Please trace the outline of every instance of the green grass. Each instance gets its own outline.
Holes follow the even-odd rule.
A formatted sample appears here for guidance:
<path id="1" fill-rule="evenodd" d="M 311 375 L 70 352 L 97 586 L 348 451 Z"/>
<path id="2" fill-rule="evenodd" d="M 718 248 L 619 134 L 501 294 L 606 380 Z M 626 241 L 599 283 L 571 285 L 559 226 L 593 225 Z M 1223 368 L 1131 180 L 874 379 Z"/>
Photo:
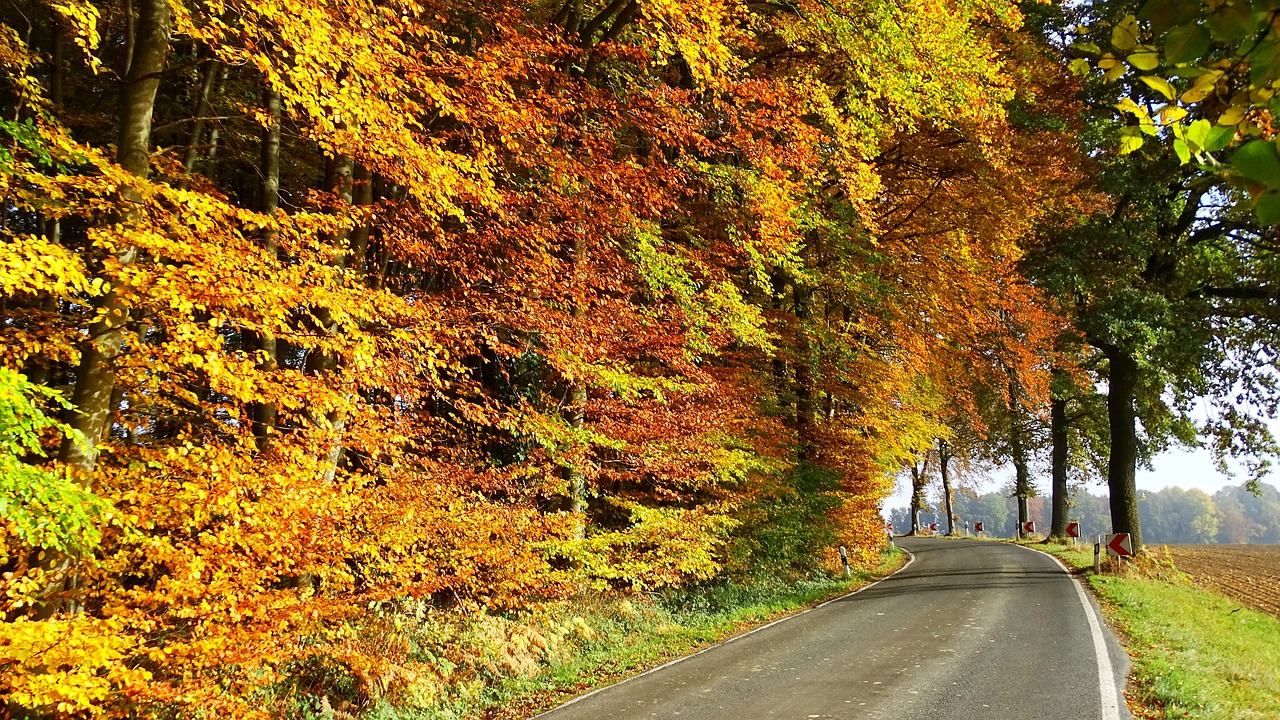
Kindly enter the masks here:
<path id="1" fill-rule="evenodd" d="M 1122 633 L 1133 664 L 1128 693 L 1136 704 L 1135 713 L 1143 717 L 1216 720 L 1274 720 L 1280 717 L 1280 619 L 1245 608 L 1231 600 L 1193 585 L 1167 561 L 1148 559 L 1119 574 L 1092 573 L 1092 545 L 1083 550 L 1060 545 L 1039 545 L 1079 570 L 1096 593 L 1108 621 Z"/>
<path id="2" fill-rule="evenodd" d="M 575 695 L 637 673 L 740 632 L 848 592 L 900 567 L 903 555 L 895 548 L 882 555 L 877 566 L 848 578 L 823 574 L 788 582 L 768 577 L 740 583 L 720 582 L 687 590 L 647 596 L 624 596 L 605 593 L 576 598 L 557 610 L 558 621 L 531 621 L 530 626 L 549 638 L 557 622 L 563 633 L 553 649 L 539 655 L 535 672 L 481 672 L 453 685 L 431 702 L 411 708 L 383 702 L 363 715 L 364 720 L 430 720 L 519 717 L 546 710 Z M 563 628 L 572 626 L 578 630 L 565 632 Z"/>

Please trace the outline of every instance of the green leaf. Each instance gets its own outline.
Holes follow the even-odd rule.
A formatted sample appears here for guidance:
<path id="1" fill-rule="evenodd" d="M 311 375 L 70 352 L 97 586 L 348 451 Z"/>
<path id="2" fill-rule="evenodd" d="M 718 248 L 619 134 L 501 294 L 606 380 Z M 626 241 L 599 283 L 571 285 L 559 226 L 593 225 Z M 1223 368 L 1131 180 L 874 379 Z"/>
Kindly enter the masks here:
<path id="1" fill-rule="evenodd" d="M 1231 126 L 1214 126 L 1207 135 L 1204 145 L 1204 150 L 1208 152 L 1217 152 L 1229 146 L 1233 139 L 1235 134 L 1235 127 Z"/>
<path id="2" fill-rule="evenodd" d="M 1250 78 L 1253 86 L 1263 86 L 1280 77 L 1280 44 L 1268 39 L 1260 42 L 1249 52 L 1248 57 L 1250 65 Z"/>
<path id="3" fill-rule="evenodd" d="M 1260 223 L 1264 226 L 1274 225 L 1280 223 L 1280 190 L 1270 190 L 1256 197 L 1254 209 Z"/>
<path id="4" fill-rule="evenodd" d="M 1128 15 L 1124 19 L 1114 26 L 1111 38 L 1112 45 L 1117 49 L 1126 52 L 1134 49 L 1138 45 L 1137 32 L 1137 25 L 1134 15 Z"/>
<path id="5" fill-rule="evenodd" d="M 1238 41 L 1254 33 L 1257 28 L 1257 17 L 1252 8 L 1242 0 L 1235 0 L 1235 4 L 1223 5 L 1215 12 L 1204 18 L 1214 38 L 1225 41 Z"/>
<path id="6" fill-rule="evenodd" d="M 1280 155 L 1271 141 L 1255 140 L 1242 146 L 1233 153 L 1230 159 L 1231 164 L 1235 170 L 1245 177 L 1270 186 L 1280 186 Z"/>
<path id="7" fill-rule="evenodd" d="M 1128 55 L 1128 62 L 1135 68 L 1142 71 L 1150 71 L 1155 69 L 1159 64 L 1159 57 L 1157 53 L 1154 49 L 1143 49 Z"/>
<path id="8" fill-rule="evenodd" d="M 1127 155 L 1141 148 L 1144 143 L 1144 139 L 1139 129 L 1135 127 L 1126 127 L 1121 130 L 1119 152 L 1120 155 Z"/>
<path id="9" fill-rule="evenodd" d="M 1203 119 L 1199 119 L 1190 124 L 1186 130 L 1185 137 L 1188 143 L 1195 152 L 1200 152 L 1204 149 L 1208 134 L 1213 125 L 1207 120 Z"/>
<path id="10" fill-rule="evenodd" d="M 1177 93 L 1176 90 L 1169 81 L 1162 77 L 1156 76 L 1141 76 L 1139 79 L 1147 85 L 1158 92 L 1169 100 L 1173 100 Z"/>
<path id="11" fill-rule="evenodd" d="M 1071 61 L 1069 65 L 1070 72 L 1077 77 L 1082 77 L 1088 75 L 1090 71 L 1090 64 L 1088 60 L 1082 58 L 1078 58 Z"/>
<path id="12" fill-rule="evenodd" d="M 1200 3 L 1195 0 L 1148 0 L 1139 11 L 1138 18 L 1150 23 L 1154 32 L 1158 34 L 1163 32 L 1174 26 L 1196 21 L 1200 15 Z"/>
<path id="13" fill-rule="evenodd" d="M 1173 143 L 1173 147 L 1180 160 L 1181 164 L 1185 165 L 1189 163 L 1191 156 L 1190 150 L 1186 142 L 1181 139 L 1174 139 Z"/>
<path id="14" fill-rule="evenodd" d="M 1199 23 L 1187 25 L 1181 25 L 1170 30 L 1166 37 L 1164 43 L 1166 60 L 1171 64 L 1177 64 L 1195 62 L 1201 58 L 1207 53 L 1211 40 L 1210 32 Z"/>

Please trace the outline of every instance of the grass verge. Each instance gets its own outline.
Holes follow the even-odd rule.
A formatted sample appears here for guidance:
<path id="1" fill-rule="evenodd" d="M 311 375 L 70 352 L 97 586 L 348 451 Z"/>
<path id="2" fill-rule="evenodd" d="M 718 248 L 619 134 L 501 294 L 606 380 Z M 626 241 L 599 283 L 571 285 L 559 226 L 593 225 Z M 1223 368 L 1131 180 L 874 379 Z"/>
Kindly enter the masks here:
<path id="1" fill-rule="evenodd" d="M 518 618 L 518 630 L 498 632 L 498 643 L 468 641 L 475 655 L 491 655 L 495 662 L 469 662 L 480 670 L 464 679 L 455 670 L 446 690 L 413 707 L 383 702 L 362 716 L 363 720 L 457 720 L 476 718 L 503 720 L 529 717 L 596 687 L 615 682 L 749 629 L 844 594 L 888 574 L 902 565 L 904 555 L 895 548 L 881 555 L 878 564 L 847 578 L 822 574 L 790 581 L 763 578 L 741 583 L 720 582 L 684 590 L 644 596 L 601 594 L 578 597 L 536 617 Z M 515 648 L 512 640 L 519 637 L 531 638 L 533 647 Z"/>
<path id="2" fill-rule="evenodd" d="M 1036 544 L 1037 548 L 1052 552 L 1077 571 L 1093 589 L 1106 618 L 1121 633 L 1134 665 L 1127 691 L 1135 717 L 1207 720 L 1274 720 L 1280 713 L 1280 619 L 1248 609 L 1225 597 L 1197 587 L 1169 561 L 1154 555 L 1138 559 L 1117 573 L 1093 573 L 1092 549 L 1050 544 Z"/>

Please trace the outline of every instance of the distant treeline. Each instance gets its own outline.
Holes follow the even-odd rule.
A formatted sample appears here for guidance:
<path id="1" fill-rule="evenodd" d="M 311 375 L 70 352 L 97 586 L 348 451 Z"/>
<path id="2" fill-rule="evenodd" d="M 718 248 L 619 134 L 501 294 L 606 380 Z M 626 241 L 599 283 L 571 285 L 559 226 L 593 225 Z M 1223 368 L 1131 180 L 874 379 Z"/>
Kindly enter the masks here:
<path id="1" fill-rule="evenodd" d="M 1175 487 L 1139 493 L 1139 506 L 1144 540 L 1149 543 L 1280 544 L 1280 488 L 1261 482 L 1259 495 L 1255 496 L 1243 486 L 1224 488 L 1211 495 L 1201 490 Z M 967 522 L 971 534 L 974 522 L 982 521 L 986 536 L 1008 537 L 1013 534 L 1017 516 L 1017 501 L 1007 492 L 992 492 L 977 496 L 959 491 L 954 502 L 957 534 L 964 532 Z M 1107 497 L 1094 495 L 1082 488 L 1072 493 L 1070 518 L 1081 523 L 1081 535 L 1086 538 L 1110 532 L 1110 517 Z M 1029 500 L 1030 515 L 1040 533 L 1048 530 L 1051 507 L 1049 497 L 1034 497 Z M 907 508 L 893 508 L 890 515 L 896 534 L 910 532 L 910 518 Z M 947 525 L 938 502 L 931 509 L 935 514 L 923 513 L 923 523 L 938 522 L 940 532 L 946 533 Z"/>

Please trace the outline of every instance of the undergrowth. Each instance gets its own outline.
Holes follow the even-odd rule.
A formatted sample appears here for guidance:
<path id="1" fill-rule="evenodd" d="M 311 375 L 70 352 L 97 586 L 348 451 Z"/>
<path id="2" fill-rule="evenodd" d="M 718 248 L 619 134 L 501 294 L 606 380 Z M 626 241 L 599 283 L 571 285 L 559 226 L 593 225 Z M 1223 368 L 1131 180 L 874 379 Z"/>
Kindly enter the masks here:
<path id="1" fill-rule="evenodd" d="M 374 720 L 455 720 L 527 717 L 595 686 L 617 680 L 682 655 L 746 629 L 852 590 L 899 567 L 903 555 L 893 548 L 880 556 L 878 564 L 847 578 L 821 571 L 785 578 L 763 576 L 733 580 L 723 579 L 693 587 L 656 593 L 595 593 L 516 612 L 501 612 L 474 608 L 468 613 L 445 613 L 412 599 L 379 605 L 353 630 L 349 645 L 354 655 L 369 656 L 372 648 L 386 661 L 384 667 L 350 670 L 341 683 L 333 680 L 342 668 L 340 652 L 323 662 L 325 682 L 306 689 L 296 687 L 300 674 L 285 691 L 294 697 L 292 717 Z"/>

